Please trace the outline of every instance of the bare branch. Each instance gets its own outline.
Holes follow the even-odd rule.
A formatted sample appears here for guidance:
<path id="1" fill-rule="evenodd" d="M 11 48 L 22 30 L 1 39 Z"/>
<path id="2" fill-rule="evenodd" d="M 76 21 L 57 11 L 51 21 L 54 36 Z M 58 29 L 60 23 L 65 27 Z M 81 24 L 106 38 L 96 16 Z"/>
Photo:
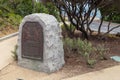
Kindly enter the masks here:
<path id="1" fill-rule="evenodd" d="M 116 26 L 112 28 L 103 35 L 105 35 L 109 33 L 115 29 L 120 27 L 120 25 L 119 25 L 117 26 Z"/>

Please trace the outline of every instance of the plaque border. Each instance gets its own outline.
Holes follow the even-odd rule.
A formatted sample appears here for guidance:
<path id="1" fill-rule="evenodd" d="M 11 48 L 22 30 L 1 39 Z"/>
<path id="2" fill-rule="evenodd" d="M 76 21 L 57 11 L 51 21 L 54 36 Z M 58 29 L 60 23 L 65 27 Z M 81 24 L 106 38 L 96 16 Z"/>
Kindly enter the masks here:
<path id="1" fill-rule="evenodd" d="M 32 22 L 34 21 L 26 21 L 23 26 L 22 29 L 21 42 L 21 50 L 22 54 L 21 52 L 22 58 L 26 59 L 24 58 L 35 60 L 43 61 L 43 51 L 44 53 L 43 49 L 44 51 L 44 37 L 43 28 L 40 24 L 40 23 L 36 21 Z M 40 26 L 42 30 L 41 29 L 42 33 L 41 31 L 42 35 L 42 39 L 41 43 L 42 41 L 42 46 L 43 48 L 41 49 L 42 51 L 42 57 L 36 58 L 37 57 L 27 56 L 23 54 L 23 48 L 22 50 L 23 46 L 22 42 L 23 40 L 23 30 L 26 23 L 35 23 L 39 24 L 39 28 Z M 40 46 L 40 48 L 41 48 L 41 47 Z"/>

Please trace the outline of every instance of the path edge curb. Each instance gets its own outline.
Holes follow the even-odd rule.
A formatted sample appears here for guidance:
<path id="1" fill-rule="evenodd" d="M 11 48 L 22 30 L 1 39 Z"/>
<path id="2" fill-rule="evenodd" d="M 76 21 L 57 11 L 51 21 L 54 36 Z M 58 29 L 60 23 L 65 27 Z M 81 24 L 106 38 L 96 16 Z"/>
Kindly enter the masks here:
<path id="1" fill-rule="evenodd" d="M 18 32 L 17 32 L 10 34 L 6 36 L 0 38 L 0 42 L 10 38 L 18 35 Z"/>

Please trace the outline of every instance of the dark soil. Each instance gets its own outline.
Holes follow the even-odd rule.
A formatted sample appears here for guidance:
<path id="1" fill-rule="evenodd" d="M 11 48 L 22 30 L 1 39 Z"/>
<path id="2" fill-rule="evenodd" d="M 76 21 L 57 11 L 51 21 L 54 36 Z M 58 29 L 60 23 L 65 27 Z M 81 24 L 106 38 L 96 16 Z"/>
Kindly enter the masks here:
<path id="1" fill-rule="evenodd" d="M 69 53 L 65 53 L 65 61 L 66 63 L 64 67 L 58 72 L 64 72 L 66 75 L 67 78 L 68 76 L 71 77 L 77 75 L 83 74 L 85 73 L 99 70 L 110 67 L 117 65 L 119 65 L 120 63 L 114 61 L 109 58 L 112 56 L 120 56 L 120 37 L 108 37 L 104 39 L 99 39 L 95 37 L 97 36 L 93 36 L 91 37 L 90 38 L 90 42 L 92 42 L 94 46 L 97 46 L 99 44 L 103 44 L 107 47 L 105 48 L 109 48 L 110 52 L 109 50 L 109 53 L 107 53 L 107 58 L 109 59 L 105 60 L 102 60 L 96 63 L 93 68 L 91 68 L 87 65 L 83 59 L 79 54 L 73 53 L 67 54 Z"/>

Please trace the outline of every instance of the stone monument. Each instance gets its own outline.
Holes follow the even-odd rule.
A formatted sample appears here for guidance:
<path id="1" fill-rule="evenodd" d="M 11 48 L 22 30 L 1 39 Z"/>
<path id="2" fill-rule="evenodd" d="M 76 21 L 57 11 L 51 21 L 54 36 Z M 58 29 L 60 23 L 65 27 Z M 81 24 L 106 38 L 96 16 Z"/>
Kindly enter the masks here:
<path id="1" fill-rule="evenodd" d="M 38 71 L 41 71 L 49 73 L 59 70 L 63 66 L 65 62 L 64 61 L 64 56 L 63 45 L 62 41 L 61 28 L 60 29 L 59 24 L 54 16 L 42 13 L 39 14 L 37 13 L 26 16 L 24 19 L 23 19 L 21 24 L 20 25 L 19 30 L 18 47 L 17 53 L 18 57 L 18 64 L 23 67 L 31 69 Z"/>

